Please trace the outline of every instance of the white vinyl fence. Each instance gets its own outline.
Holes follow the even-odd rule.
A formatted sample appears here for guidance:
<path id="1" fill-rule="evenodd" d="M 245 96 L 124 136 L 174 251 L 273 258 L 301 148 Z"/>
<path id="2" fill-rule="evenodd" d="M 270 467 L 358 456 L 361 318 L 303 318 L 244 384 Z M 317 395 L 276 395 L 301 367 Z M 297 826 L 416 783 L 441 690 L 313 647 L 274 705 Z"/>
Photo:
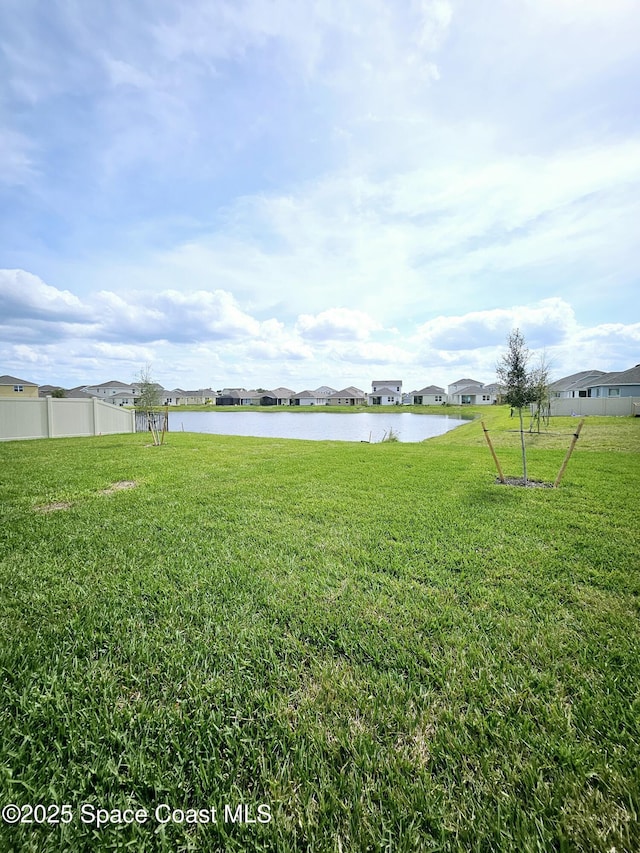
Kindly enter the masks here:
<path id="1" fill-rule="evenodd" d="M 135 412 L 95 399 L 56 398 L 48 397 L 28 399 L 0 399 L 0 441 L 42 438 L 91 436 L 109 434 L 135 432 Z"/>
<path id="2" fill-rule="evenodd" d="M 551 402 L 551 416 L 587 415 L 604 415 L 619 416 L 640 414 L 640 397 L 632 397 L 602 397 L 580 398 L 554 398 Z"/>

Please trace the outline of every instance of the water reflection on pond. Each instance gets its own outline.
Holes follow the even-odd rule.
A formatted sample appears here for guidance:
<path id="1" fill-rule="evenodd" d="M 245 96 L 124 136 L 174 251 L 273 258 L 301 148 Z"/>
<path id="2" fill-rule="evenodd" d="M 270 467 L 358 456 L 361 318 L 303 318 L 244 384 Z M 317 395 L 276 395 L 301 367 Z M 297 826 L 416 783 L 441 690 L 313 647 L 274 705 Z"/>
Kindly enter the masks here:
<path id="1" fill-rule="evenodd" d="M 267 412 L 261 411 L 215 412 L 169 412 L 169 431 L 184 431 L 215 434 L 316 440 L 363 441 L 380 442 L 392 429 L 401 442 L 418 442 L 444 433 L 466 422 L 466 419 L 445 415 L 423 415 L 411 413 L 380 413 L 366 412 L 352 413 L 279 412 L 274 410 Z"/>

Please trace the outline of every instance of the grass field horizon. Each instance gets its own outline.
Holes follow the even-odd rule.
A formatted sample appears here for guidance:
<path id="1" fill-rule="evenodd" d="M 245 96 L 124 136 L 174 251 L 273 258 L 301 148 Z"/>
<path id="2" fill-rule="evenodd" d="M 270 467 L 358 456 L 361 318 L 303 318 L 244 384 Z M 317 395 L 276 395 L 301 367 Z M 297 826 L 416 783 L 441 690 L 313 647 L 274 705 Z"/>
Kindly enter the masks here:
<path id="1" fill-rule="evenodd" d="M 420 444 L 327 442 L 170 433 L 162 447 L 149 447 L 143 434 L 0 443 L 0 601 L 3 749 L 0 781 L 2 805 L 69 804 L 69 822 L 0 823 L 0 850 L 328 851 L 599 851 L 631 853 L 640 849 L 640 679 L 638 475 L 640 471 L 640 419 L 588 417 L 559 489 L 527 489 L 496 485 L 496 472 L 478 420 Z M 527 435 L 529 477 L 555 480 L 577 419 L 553 418 L 546 433 Z M 506 475 L 520 475 L 519 435 L 506 407 L 480 409 Z M 103 827 L 80 815 L 82 803 L 113 812 Z M 147 811 L 147 821 L 116 823 L 127 808 Z M 163 803 L 176 811 L 176 820 L 154 812 Z"/>

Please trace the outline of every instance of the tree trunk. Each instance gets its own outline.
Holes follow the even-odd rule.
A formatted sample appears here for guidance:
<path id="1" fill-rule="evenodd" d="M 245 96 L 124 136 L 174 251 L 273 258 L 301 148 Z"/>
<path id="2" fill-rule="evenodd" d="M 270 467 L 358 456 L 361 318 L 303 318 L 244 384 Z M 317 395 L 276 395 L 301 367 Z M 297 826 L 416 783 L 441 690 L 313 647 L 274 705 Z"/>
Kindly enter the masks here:
<path id="1" fill-rule="evenodd" d="M 526 458 L 525 441 L 523 419 L 522 407 L 520 407 L 518 411 L 519 411 L 520 428 L 521 442 L 522 453 L 523 471 L 523 476 L 524 484 L 526 485 L 528 481 L 527 478 L 527 469 Z"/>

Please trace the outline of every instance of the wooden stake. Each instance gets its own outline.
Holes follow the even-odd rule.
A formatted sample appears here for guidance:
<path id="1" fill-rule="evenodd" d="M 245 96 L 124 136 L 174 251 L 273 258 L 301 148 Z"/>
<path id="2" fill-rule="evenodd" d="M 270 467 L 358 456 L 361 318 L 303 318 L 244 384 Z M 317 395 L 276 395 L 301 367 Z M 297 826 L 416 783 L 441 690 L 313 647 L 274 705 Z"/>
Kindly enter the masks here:
<path id="1" fill-rule="evenodd" d="M 485 436 L 487 443 L 489 447 L 495 463 L 498 473 L 500 482 L 504 483 L 505 479 L 502 471 L 496 454 L 488 434 L 489 431 L 486 429 L 483 419 L 481 423 Z"/>
<path id="2" fill-rule="evenodd" d="M 580 432 L 584 423 L 584 418 L 579 423 L 571 441 L 570 446 L 554 483 L 554 488 L 558 487 L 575 446 L 580 434 Z"/>

